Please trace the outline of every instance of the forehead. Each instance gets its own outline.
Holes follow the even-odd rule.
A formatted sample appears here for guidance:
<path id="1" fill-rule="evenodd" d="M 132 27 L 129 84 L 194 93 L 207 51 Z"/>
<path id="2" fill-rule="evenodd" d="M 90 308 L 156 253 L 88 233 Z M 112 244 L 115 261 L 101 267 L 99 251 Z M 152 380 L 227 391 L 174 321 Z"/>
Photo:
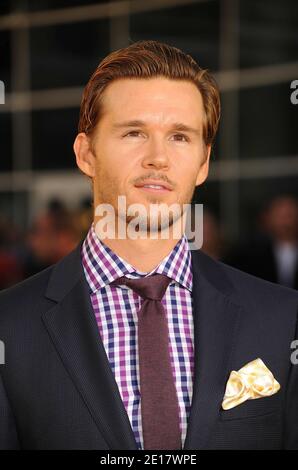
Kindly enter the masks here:
<path id="1" fill-rule="evenodd" d="M 199 124 L 202 120 L 204 112 L 202 96 L 195 84 L 185 80 L 174 80 L 161 77 L 146 79 L 132 78 L 118 79 L 111 83 L 104 92 L 103 99 L 104 114 L 111 120 L 126 119 L 141 119 L 151 121 L 161 121 L 165 122 L 184 118 L 187 124 Z"/>

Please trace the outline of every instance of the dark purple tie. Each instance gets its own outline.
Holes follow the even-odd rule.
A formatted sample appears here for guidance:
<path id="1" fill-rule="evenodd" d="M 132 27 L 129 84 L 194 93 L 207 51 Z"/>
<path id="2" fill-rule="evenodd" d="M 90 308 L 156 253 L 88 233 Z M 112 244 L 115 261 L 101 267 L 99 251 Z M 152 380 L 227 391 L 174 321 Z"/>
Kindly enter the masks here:
<path id="1" fill-rule="evenodd" d="M 151 450 L 162 450 L 181 449 L 181 434 L 179 416 L 179 407 L 175 384 L 170 362 L 168 325 L 165 311 L 161 301 L 170 282 L 170 278 L 161 274 L 154 274 L 149 276 L 136 279 L 130 279 L 124 276 L 111 283 L 111 285 L 125 284 L 141 296 L 144 300 L 138 315 L 138 339 L 140 382 L 142 424 L 143 429 L 144 449 Z"/>

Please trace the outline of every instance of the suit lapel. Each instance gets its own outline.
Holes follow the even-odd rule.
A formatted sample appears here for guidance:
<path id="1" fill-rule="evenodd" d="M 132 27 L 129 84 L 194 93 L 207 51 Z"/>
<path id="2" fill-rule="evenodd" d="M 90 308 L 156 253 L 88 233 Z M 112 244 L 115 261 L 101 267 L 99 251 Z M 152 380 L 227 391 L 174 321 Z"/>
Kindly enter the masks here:
<path id="1" fill-rule="evenodd" d="M 224 394 L 227 380 L 230 373 L 231 358 L 237 333 L 236 333 L 241 307 L 233 303 L 229 297 L 232 287 L 220 265 L 204 254 L 200 250 L 192 251 L 193 289 L 194 338 L 195 360 L 192 404 L 184 449 L 201 449 L 206 446 L 213 427 L 216 423 Z"/>
<path id="2" fill-rule="evenodd" d="M 137 446 L 127 413 L 124 406 L 99 333 L 90 299 L 88 287 L 83 270 L 80 256 L 81 242 L 75 250 L 54 267 L 45 297 L 55 300 L 56 304 L 42 315 L 43 322 L 67 371 L 110 449 L 121 449 L 136 450 Z M 208 438 L 217 419 L 229 374 L 239 315 L 241 308 L 231 300 L 230 293 L 233 289 L 219 264 L 198 250 L 192 250 L 194 337 L 195 361 L 192 403 L 184 449 L 202 449 L 207 444 Z"/>
<path id="3" fill-rule="evenodd" d="M 67 371 L 110 449 L 137 449 L 135 438 L 112 371 L 101 340 L 91 303 L 87 283 L 85 279 L 80 259 L 80 244 L 78 248 L 56 266 L 49 283 L 46 296 L 58 302 L 55 306 L 43 314 L 43 320 L 46 328 Z"/>

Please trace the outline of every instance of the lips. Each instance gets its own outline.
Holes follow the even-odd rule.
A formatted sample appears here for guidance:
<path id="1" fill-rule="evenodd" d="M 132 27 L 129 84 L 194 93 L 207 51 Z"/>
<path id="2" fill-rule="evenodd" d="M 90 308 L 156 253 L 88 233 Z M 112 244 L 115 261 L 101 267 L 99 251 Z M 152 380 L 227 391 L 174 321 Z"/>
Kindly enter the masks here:
<path id="1" fill-rule="evenodd" d="M 172 186 L 169 184 L 163 181 L 157 180 L 147 180 L 143 182 L 136 184 L 135 187 L 139 188 L 150 189 L 158 191 L 159 189 L 159 191 L 163 190 L 172 191 Z M 155 187 L 150 187 L 153 186 Z"/>

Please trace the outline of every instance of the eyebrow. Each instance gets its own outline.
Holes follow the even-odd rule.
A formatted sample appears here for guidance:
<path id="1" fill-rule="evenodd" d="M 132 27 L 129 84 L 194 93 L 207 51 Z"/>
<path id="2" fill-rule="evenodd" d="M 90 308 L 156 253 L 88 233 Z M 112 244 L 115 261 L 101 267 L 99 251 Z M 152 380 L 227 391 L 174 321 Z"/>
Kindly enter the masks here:
<path id="1" fill-rule="evenodd" d="M 116 123 L 114 123 L 112 127 L 116 130 L 118 129 L 132 127 L 145 127 L 146 123 L 144 121 L 140 120 L 129 120 L 131 121 L 127 121 Z M 200 135 L 200 133 L 199 129 L 194 128 L 180 122 L 176 122 L 171 125 L 171 129 L 173 130 L 192 133 L 196 135 Z"/>

